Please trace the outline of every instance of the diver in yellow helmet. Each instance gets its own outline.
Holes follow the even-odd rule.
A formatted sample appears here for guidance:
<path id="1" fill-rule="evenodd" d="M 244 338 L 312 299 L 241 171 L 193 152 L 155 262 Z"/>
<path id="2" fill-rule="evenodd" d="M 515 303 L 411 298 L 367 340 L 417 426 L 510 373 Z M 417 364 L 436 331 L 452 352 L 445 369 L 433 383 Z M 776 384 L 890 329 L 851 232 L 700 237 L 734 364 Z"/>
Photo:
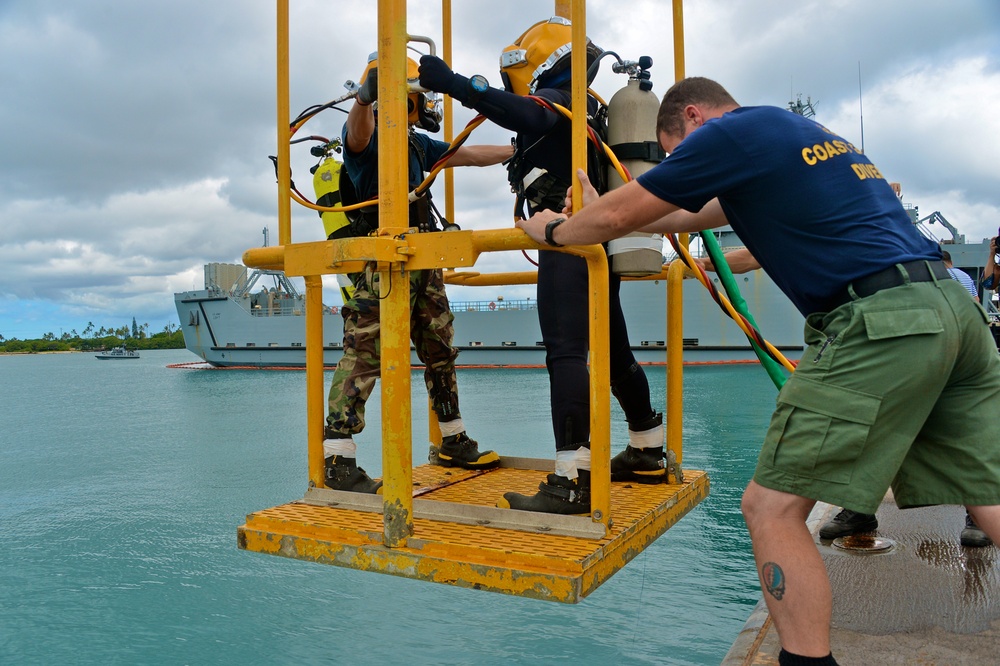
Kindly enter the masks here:
<path id="1" fill-rule="evenodd" d="M 420 58 L 419 82 L 423 88 L 448 94 L 505 128 L 517 132 L 515 156 L 508 165 L 509 183 L 532 214 L 539 210 L 561 211 L 571 179 L 571 123 L 562 114 L 525 96 L 529 95 L 570 108 L 570 22 L 558 16 L 531 26 L 500 57 L 500 72 L 505 90 L 490 87 L 482 74 L 467 78 L 452 71 L 444 61 L 430 55 Z M 554 474 L 550 474 L 534 496 L 507 492 L 497 506 L 548 513 L 573 514 L 590 513 L 590 413 L 588 361 L 589 288 L 586 261 L 568 253 L 541 251 L 538 257 L 537 297 L 539 322 L 546 353 L 556 457 Z M 619 297 L 620 277 L 609 272 L 611 388 L 629 423 L 629 445 L 611 460 L 612 480 L 657 483 L 666 481 L 663 418 L 652 408 L 647 378 L 633 355 Z M 588 173 L 599 190 L 606 189 L 603 166 L 594 154 L 588 161 Z M 594 78 L 603 51 L 588 40 L 588 82 Z M 601 105 L 589 95 L 587 113 L 601 132 Z"/>
<path id="2" fill-rule="evenodd" d="M 382 482 L 371 479 L 356 463 L 355 437 L 365 428 L 365 405 L 379 375 L 380 299 L 379 273 L 375 262 L 368 262 L 362 272 L 349 275 L 355 290 L 340 311 L 344 319 L 344 350 L 331 382 L 324 438 L 325 486 L 337 490 L 367 493 L 378 493 Z M 440 268 L 408 272 L 411 304 L 410 331 L 418 357 L 425 366 L 425 384 L 442 433 L 441 446 L 430 461 L 440 465 L 470 469 L 486 469 L 499 466 L 499 457 L 494 451 L 480 451 L 477 442 L 468 436 L 459 408 L 455 362 L 458 352 L 453 346 L 453 320 Z M 374 106 L 377 102 L 377 59 L 372 55 L 342 132 L 345 172 L 362 202 L 378 195 L 378 141 Z M 429 126 L 428 94 L 411 92 L 410 127 L 408 138 L 408 185 L 411 190 L 423 180 L 426 173 L 451 147 L 413 128 Z M 485 166 L 499 163 L 511 156 L 511 145 L 460 146 L 450 158 L 448 166 Z M 426 196 L 422 196 L 410 206 L 410 224 L 419 231 L 439 231 Z M 377 214 L 345 227 L 344 236 L 365 234 L 378 227 Z M 411 81 L 416 81 L 416 63 L 410 60 Z"/>
<path id="3" fill-rule="evenodd" d="M 534 24 L 501 53 L 500 60 L 501 79 L 507 91 L 520 95 L 534 94 L 539 87 L 555 88 L 569 79 L 571 45 L 571 23 L 568 19 L 557 16 Z M 587 38 L 588 86 L 597 74 L 596 62 L 604 51 Z"/>
<path id="4" fill-rule="evenodd" d="M 429 95 L 423 92 L 410 92 L 407 99 L 408 113 L 408 124 L 432 133 L 440 131 L 440 122 L 442 117 L 440 101 L 437 95 Z M 377 69 L 378 65 L 377 52 L 373 52 L 369 56 L 367 65 L 361 76 L 357 99 L 370 104 L 376 103 L 377 93 Z M 407 80 L 408 86 L 411 91 L 418 86 L 418 63 L 408 56 L 407 61 Z"/>

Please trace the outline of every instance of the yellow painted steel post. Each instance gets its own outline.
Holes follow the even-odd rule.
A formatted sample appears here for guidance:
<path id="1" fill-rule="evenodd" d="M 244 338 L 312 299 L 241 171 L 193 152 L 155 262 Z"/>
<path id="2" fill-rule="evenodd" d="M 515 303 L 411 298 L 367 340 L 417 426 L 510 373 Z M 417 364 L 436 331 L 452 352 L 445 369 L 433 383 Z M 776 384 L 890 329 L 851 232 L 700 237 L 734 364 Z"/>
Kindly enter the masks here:
<path id="1" fill-rule="evenodd" d="M 442 0 L 442 59 L 451 66 L 452 62 L 452 23 L 451 0 Z M 445 192 L 445 216 L 450 222 L 455 222 L 454 195 L 454 170 L 445 168 L 444 172 Z M 443 109 L 444 117 L 444 141 L 450 144 L 454 138 L 453 127 L 453 101 L 450 95 L 444 95 L 444 105 Z"/>
<path id="2" fill-rule="evenodd" d="M 586 13 L 584 0 L 572 0 L 571 5 L 571 39 L 574 46 L 571 52 L 572 77 L 571 82 L 571 104 L 574 111 L 571 123 L 572 148 L 571 152 L 573 169 L 572 186 L 572 209 L 577 212 L 582 206 L 582 187 L 575 175 L 576 168 L 587 168 L 587 137 L 586 133 L 587 99 L 586 21 L 585 17 Z"/>
<path id="3" fill-rule="evenodd" d="M 683 0 L 673 0 L 672 11 L 673 27 L 674 59 L 675 81 L 679 81 L 685 77 L 684 29 L 683 28 Z"/>
<path id="4" fill-rule="evenodd" d="M 667 403 L 667 448 L 674 453 L 679 470 L 681 468 L 683 447 L 682 427 L 683 423 L 683 276 L 684 270 L 683 261 L 676 259 L 671 265 L 668 272 L 667 291 L 667 385 L 666 389 Z M 685 78 L 685 64 L 683 14 L 683 0 L 673 0 L 672 6 L 675 82 Z M 689 249 L 689 233 L 679 234 L 678 243 Z"/>
<path id="5" fill-rule="evenodd" d="M 590 294 L 590 407 L 591 429 L 591 507 L 594 520 L 610 527 L 610 389 L 608 277 L 607 258 L 602 256 L 598 258 L 588 258 Z M 584 0 L 572 0 L 570 4 L 571 36 L 573 47 L 571 53 L 571 105 L 574 112 L 571 123 L 573 174 L 579 168 L 587 168 L 587 93 L 586 4 Z M 573 211 L 582 208 L 582 187 L 574 174 L 572 194 Z"/>
<path id="6" fill-rule="evenodd" d="M 672 11 L 674 58 L 675 82 L 681 80 L 686 77 L 685 70 L 684 34 L 683 19 L 683 0 L 673 0 Z M 689 248 L 690 238 L 688 233 L 683 233 L 678 235 L 678 242 L 686 248 Z"/>
<path id="7" fill-rule="evenodd" d="M 590 401 L 591 423 L 591 506 L 593 519 L 609 528 L 611 523 L 610 504 L 610 378 L 609 337 L 608 263 L 606 254 L 602 251 L 588 258 L 588 271 L 590 282 L 590 295 L 589 300 L 591 315 L 589 330 L 590 348 Z"/>
<path id="8" fill-rule="evenodd" d="M 324 488 L 324 464 L 323 445 L 325 421 L 324 390 L 323 324 L 322 277 L 317 275 L 305 276 L 306 371 L 307 433 L 308 451 L 307 455 L 310 487 Z"/>
<path id="9" fill-rule="evenodd" d="M 451 66 L 452 62 L 452 21 L 451 0 L 442 0 L 442 59 Z M 445 218 L 451 222 L 455 222 L 454 191 L 454 171 L 446 168 L 443 173 L 444 177 L 445 205 Z M 454 137 L 453 122 L 453 101 L 450 95 L 443 95 L 444 103 L 443 110 L 444 118 L 443 123 L 444 141 L 450 144 Z M 439 446 L 442 440 L 442 436 L 437 416 L 433 409 L 432 401 L 428 398 L 428 439 L 430 443 Z"/>
<path id="10" fill-rule="evenodd" d="M 403 546 L 413 530 L 411 413 L 410 394 L 409 303 L 409 277 L 402 263 L 389 262 L 379 268 L 381 306 L 380 311 L 383 467 L 383 542 L 387 547 Z M 378 85 L 379 235 L 396 236 L 408 227 L 408 167 L 406 55 L 406 0 L 378 0 L 378 48 L 379 70 Z"/>
<path id="11" fill-rule="evenodd" d="M 277 0 L 277 66 L 277 152 L 278 206 L 278 245 L 286 245 L 291 242 L 290 155 L 289 67 L 288 0 Z"/>
<path id="12" fill-rule="evenodd" d="M 683 284 L 685 268 L 683 261 L 676 258 L 669 267 L 667 281 L 667 328 L 666 332 L 667 354 L 667 368 L 666 404 L 667 424 L 666 431 L 667 448 L 674 453 L 678 466 L 682 463 L 683 401 Z"/>

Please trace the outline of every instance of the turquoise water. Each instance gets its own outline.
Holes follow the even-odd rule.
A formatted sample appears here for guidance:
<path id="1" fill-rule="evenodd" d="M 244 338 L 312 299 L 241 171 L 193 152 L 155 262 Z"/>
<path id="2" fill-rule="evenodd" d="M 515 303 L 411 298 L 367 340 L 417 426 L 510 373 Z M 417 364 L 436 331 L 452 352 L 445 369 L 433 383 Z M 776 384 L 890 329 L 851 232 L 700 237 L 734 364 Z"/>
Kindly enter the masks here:
<path id="1" fill-rule="evenodd" d="M 475 591 L 244 552 L 236 548 L 236 528 L 248 513 L 301 497 L 306 486 L 304 373 L 300 372 L 170 370 L 166 364 L 195 360 L 186 350 L 144 352 L 138 361 L 97 361 L 90 353 L 0 357 L 0 372 L 6 391 L 0 440 L 0 663 L 17 664 L 370 664 L 719 664 L 759 598 L 749 542 L 738 507 L 774 402 L 775 389 L 759 366 L 688 368 L 685 373 L 685 465 L 710 472 L 712 495 L 629 565 L 578 605 L 571 606 Z M 463 414 L 472 436 L 503 454 L 551 457 L 546 376 L 544 370 L 462 370 L 459 375 Z M 378 474 L 379 399 L 370 402 L 368 431 L 359 439 L 359 464 Z M 426 456 L 421 374 L 414 373 L 416 461 Z M 656 403 L 664 403 L 663 369 L 648 369 Z M 625 444 L 625 425 L 614 406 L 614 450 Z"/>

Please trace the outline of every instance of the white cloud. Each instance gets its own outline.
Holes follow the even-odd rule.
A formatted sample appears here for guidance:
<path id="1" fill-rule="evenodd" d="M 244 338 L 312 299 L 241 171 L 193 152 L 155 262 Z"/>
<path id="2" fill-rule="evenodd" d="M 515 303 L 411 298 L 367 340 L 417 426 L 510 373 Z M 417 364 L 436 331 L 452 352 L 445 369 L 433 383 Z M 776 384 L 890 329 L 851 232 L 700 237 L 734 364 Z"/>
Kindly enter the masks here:
<path id="1" fill-rule="evenodd" d="M 174 319 L 172 292 L 200 287 L 205 261 L 239 261 L 243 250 L 260 244 L 263 226 L 277 242 L 276 191 L 269 155 L 275 154 L 275 35 L 273 3 L 91 0 L 82 4 L 41 0 L 6 4 L 0 15 L 0 133 L 0 216 L 5 232 L 0 242 L 0 334 L 35 337 L 58 328 L 136 320 L 158 330 Z M 783 105 L 798 92 L 817 101 L 818 120 L 854 141 L 858 136 L 858 69 L 861 65 L 866 148 L 883 171 L 904 184 L 904 199 L 920 206 L 923 215 L 938 209 L 971 238 L 993 236 L 999 215 L 995 166 L 1000 130 L 994 111 L 1000 101 L 1000 6 L 992 0 L 957 0 L 944 7 L 934 0 L 773 0 L 765 4 L 702 0 L 684 5 L 686 73 L 719 79 L 742 103 Z M 320 1 L 291 2 L 291 114 L 341 95 L 344 80 L 357 78 L 376 42 L 374 6 L 347 11 Z M 662 95 L 675 74 L 669 3 L 635 0 L 626 6 L 607 0 L 588 2 L 588 33 L 596 43 L 627 58 L 652 55 L 654 91 Z M 553 4 L 514 0 L 483 10 L 480 3 L 453 3 L 455 70 L 465 74 L 481 73 L 496 85 L 498 52 L 533 22 L 546 18 Z M 456 173 L 458 221 L 465 229 L 509 227 L 512 201 L 501 166 Z M 433 3 L 410 3 L 408 31 L 433 36 L 441 45 L 439 8 Z M 323 231 L 314 211 L 293 209 L 293 241 L 319 240 Z M 483 256 L 479 270 L 522 270 L 531 266 L 517 253 Z M 330 110 L 308 124 L 309 133 L 338 136 L 344 115 Z M 299 188 L 310 194 L 308 149 L 293 148 L 293 170 Z M 605 65 L 594 87 L 607 99 L 624 81 Z M 505 143 L 511 134 L 484 123 L 471 143 Z M 456 104 L 456 132 L 473 116 Z M 479 297 L 464 288 L 452 290 L 453 299 Z M 515 287 L 511 296 L 531 295 L 531 287 Z M 440 178 L 435 193 L 442 205 Z"/>

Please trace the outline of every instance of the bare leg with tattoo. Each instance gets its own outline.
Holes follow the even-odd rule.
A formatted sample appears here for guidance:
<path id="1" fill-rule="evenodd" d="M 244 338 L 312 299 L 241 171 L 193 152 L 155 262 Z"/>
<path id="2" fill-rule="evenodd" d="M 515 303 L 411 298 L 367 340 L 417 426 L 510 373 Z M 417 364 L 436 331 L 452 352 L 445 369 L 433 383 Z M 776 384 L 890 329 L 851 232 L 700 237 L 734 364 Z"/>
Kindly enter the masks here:
<path id="1" fill-rule="evenodd" d="M 787 493 L 769 489 L 751 481 L 743 495 L 742 508 L 751 538 L 764 598 L 779 635 L 782 646 L 787 652 L 806 657 L 821 658 L 830 655 L 830 625 L 832 610 L 832 595 L 828 577 L 822 558 L 805 522 L 816 501 Z"/>

